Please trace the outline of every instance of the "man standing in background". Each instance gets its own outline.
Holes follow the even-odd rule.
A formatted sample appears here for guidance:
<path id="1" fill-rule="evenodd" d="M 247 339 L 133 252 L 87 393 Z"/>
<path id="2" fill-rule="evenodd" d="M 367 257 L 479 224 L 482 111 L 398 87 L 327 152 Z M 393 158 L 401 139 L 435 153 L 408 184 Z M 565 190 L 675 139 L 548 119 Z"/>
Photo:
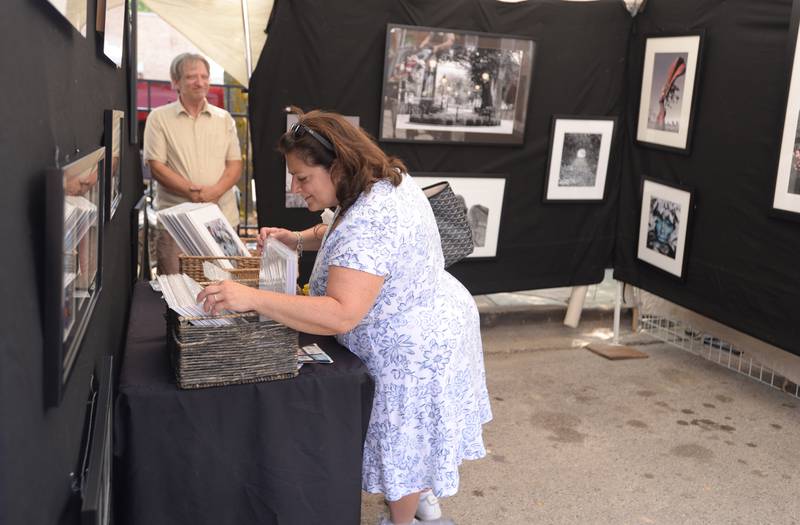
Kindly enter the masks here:
<path id="1" fill-rule="evenodd" d="M 179 95 L 179 100 L 153 110 L 148 117 L 144 133 L 144 159 L 149 165 L 153 177 L 158 183 L 155 195 L 155 209 L 162 210 L 184 202 L 216 202 L 235 230 L 239 222 L 239 214 L 233 188 L 240 178 L 242 167 L 241 153 L 234 120 L 228 112 L 208 103 L 206 98 L 209 88 L 209 64 L 205 58 L 198 54 L 184 53 L 175 57 L 170 66 L 172 85 Z M 179 250 L 174 240 L 163 227 L 159 225 L 156 236 L 158 274 L 177 274 Z"/>

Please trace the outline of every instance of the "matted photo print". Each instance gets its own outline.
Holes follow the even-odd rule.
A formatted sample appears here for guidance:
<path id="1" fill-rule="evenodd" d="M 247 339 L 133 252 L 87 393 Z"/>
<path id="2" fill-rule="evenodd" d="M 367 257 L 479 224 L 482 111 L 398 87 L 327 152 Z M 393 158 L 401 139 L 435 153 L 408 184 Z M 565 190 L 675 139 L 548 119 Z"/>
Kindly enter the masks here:
<path id="1" fill-rule="evenodd" d="M 411 174 L 414 181 L 422 188 L 443 181 L 447 181 L 458 198 L 463 201 L 463 206 L 466 211 L 474 242 L 474 251 L 464 259 L 496 257 L 497 251 L 506 179 L 502 178 L 472 177 L 463 177 L 455 173 L 442 173 L 419 172 Z"/>
<path id="2" fill-rule="evenodd" d="M 685 279 L 685 270 L 688 228 L 691 216 L 692 200 L 692 193 L 685 189 L 644 178 L 643 182 L 637 253 L 637 258 L 680 279 Z"/>
<path id="3" fill-rule="evenodd" d="M 795 214 L 800 214 L 800 37 L 798 32 L 795 36 L 795 47 L 781 143 L 772 207 L 780 212 L 789 212 Z M 793 13 L 793 17 L 797 17 L 799 13 Z"/>
<path id="4" fill-rule="evenodd" d="M 531 38 L 438 28 L 389 24 L 387 30 L 379 138 L 383 141 L 470 144 L 522 144 L 524 135 L 534 59 L 535 43 Z"/>
<path id="5" fill-rule="evenodd" d="M 49 407 L 58 404 L 77 358 L 102 286 L 103 221 L 105 193 L 105 148 L 99 148 L 61 167 L 47 170 L 45 182 L 46 191 L 45 294 L 44 319 L 46 394 Z"/>
<path id="6" fill-rule="evenodd" d="M 553 121 L 549 160 L 544 197 L 545 202 L 569 202 L 602 201 L 604 196 L 611 149 L 617 119 L 606 117 L 581 117 L 555 116 Z"/>
<path id="7" fill-rule="evenodd" d="M 646 42 L 637 130 L 637 140 L 640 144 L 684 153 L 688 154 L 693 120 L 695 94 L 699 71 L 702 33 L 672 36 L 647 37 Z"/>

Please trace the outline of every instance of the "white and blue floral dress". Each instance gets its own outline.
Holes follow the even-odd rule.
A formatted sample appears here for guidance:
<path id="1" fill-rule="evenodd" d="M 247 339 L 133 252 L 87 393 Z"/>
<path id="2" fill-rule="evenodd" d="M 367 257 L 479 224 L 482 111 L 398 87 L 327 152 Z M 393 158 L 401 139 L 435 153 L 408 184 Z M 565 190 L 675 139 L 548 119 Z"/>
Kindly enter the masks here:
<path id="1" fill-rule="evenodd" d="M 472 296 L 457 280 L 444 270 L 440 239 L 433 214 L 425 196 L 410 176 L 405 175 L 398 188 L 385 180 L 376 182 L 369 193 L 362 193 L 326 237 L 316 259 L 310 285 L 311 295 L 326 295 L 329 266 L 346 267 L 385 277 L 385 281 L 374 305 L 361 322 L 350 332 L 338 335 L 337 339 L 364 362 L 375 382 L 375 395 L 364 448 L 362 483 L 364 491 L 382 493 L 391 501 L 428 487 L 439 497 L 456 494 L 459 482 L 458 467 L 464 459 L 478 459 L 485 455 L 481 426 L 492 418 L 485 378 L 478 312 Z"/>

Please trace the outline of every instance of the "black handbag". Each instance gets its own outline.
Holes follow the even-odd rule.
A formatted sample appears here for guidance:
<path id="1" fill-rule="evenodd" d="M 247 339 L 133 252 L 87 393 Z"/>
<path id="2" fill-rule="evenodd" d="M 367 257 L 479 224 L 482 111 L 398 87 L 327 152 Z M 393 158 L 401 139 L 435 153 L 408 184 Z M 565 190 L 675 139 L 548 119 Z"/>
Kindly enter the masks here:
<path id="1" fill-rule="evenodd" d="M 467 212 L 465 202 L 455 194 L 448 182 L 444 181 L 423 188 L 423 192 L 427 196 L 439 229 L 443 254 L 446 268 L 459 261 L 473 252 L 474 246 L 471 228 L 467 219 Z"/>

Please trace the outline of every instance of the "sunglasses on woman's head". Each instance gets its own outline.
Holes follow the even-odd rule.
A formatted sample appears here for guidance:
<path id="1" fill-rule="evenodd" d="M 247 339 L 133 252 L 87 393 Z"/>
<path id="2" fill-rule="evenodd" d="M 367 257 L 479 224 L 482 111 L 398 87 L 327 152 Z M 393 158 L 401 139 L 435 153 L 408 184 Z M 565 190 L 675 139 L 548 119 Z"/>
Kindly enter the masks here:
<path id="1" fill-rule="evenodd" d="M 295 140 L 299 139 L 307 133 L 320 143 L 325 148 L 335 155 L 335 150 L 331 142 L 309 127 L 299 122 L 295 122 L 290 129 L 292 135 Z"/>

